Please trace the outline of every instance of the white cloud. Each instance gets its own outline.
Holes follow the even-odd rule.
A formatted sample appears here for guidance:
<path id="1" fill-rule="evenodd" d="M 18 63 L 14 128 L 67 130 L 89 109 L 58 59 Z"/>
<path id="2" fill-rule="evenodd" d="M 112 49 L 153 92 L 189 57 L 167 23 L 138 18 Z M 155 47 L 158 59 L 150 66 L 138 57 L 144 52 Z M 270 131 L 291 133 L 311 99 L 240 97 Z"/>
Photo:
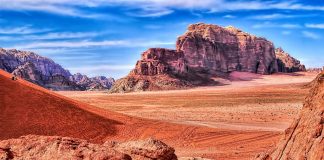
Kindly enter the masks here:
<path id="1" fill-rule="evenodd" d="M 29 26 L 23 26 L 21 27 L 17 27 L 11 28 L 13 27 L 0 28 L 0 34 L 29 34 L 38 33 L 50 31 L 50 29 L 38 29 L 32 28 Z"/>
<path id="2" fill-rule="evenodd" d="M 53 33 L 49 33 L 40 35 L 29 35 L 23 36 L 20 38 L 25 39 L 41 40 L 45 40 L 62 39 L 70 39 L 79 38 L 94 37 L 98 35 L 99 35 L 99 33 L 91 32 L 51 32 Z"/>
<path id="3" fill-rule="evenodd" d="M 224 15 L 223 18 L 225 18 L 232 19 L 237 17 L 232 15 L 231 15 L 227 14 L 229 15 Z"/>
<path id="4" fill-rule="evenodd" d="M 280 24 L 282 25 L 278 25 L 282 28 L 293 29 L 300 28 L 302 27 L 298 24 Z"/>
<path id="5" fill-rule="evenodd" d="M 252 28 L 258 29 L 267 28 L 279 28 L 294 29 L 302 28 L 302 26 L 298 24 L 290 24 L 288 23 L 284 24 L 280 24 L 269 22 L 263 22 L 265 23 L 261 23 L 253 25 Z"/>
<path id="6" fill-rule="evenodd" d="M 316 16 L 315 14 L 299 15 L 293 15 L 285 14 L 273 13 L 275 14 L 271 14 L 259 15 L 248 17 L 252 19 L 262 20 L 266 20 L 281 19 L 293 18 L 304 17 L 309 17 Z"/>
<path id="7" fill-rule="evenodd" d="M 323 29 L 324 29 L 324 23 L 320 24 L 306 24 L 304 25 L 308 28 Z"/>
<path id="8" fill-rule="evenodd" d="M 84 10 L 86 9 L 81 9 L 82 7 L 86 8 L 99 7 L 103 5 L 107 5 L 110 4 L 104 1 L 100 0 L 0 0 L 0 10 L 24 11 L 36 11 L 50 13 L 60 15 L 87 18 L 92 18 L 110 20 L 120 20 L 122 19 L 118 17 L 107 13 L 102 14 L 94 13 Z"/>
<path id="9" fill-rule="evenodd" d="M 316 40 L 322 38 L 320 36 L 315 33 L 307 31 L 303 31 L 302 33 L 304 37 Z"/>
<path id="10" fill-rule="evenodd" d="M 11 47 L 7 47 L 9 48 L 28 49 L 34 49 L 55 48 L 76 48 L 97 47 L 115 47 L 113 46 L 122 47 L 160 47 L 168 45 L 174 45 L 174 42 L 170 42 L 152 41 L 148 41 L 128 40 L 115 40 L 95 41 L 91 41 L 85 40 L 83 41 L 63 41 L 43 42 L 36 42 L 19 45 Z"/>
<path id="11" fill-rule="evenodd" d="M 27 49 L 46 48 L 81 48 L 85 47 L 104 46 L 117 46 L 129 44 L 128 42 L 124 41 L 56 41 L 54 42 L 35 42 L 12 47 L 12 48 Z"/>
<path id="12" fill-rule="evenodd" d="M 290 35 L 291 33 L 291 31 L 282 31 L 282 34 L 285 35 Z"/>
<path id="13" fill-rule="evenodd" d="M 45 0 L 0 0 L 0 10 L 33 11 L 38 11 L 56 14 L 89 18 L 96 18 L 109 15 L 108 13 L 100 14 L 92 13 L 83 8 L 90 8 L 110 6 L 121 6 L 130 9 L 139 9 L 142 11 L 135 12 L 131 15 L 142 17 L 156 17 L 171 14 L 175 9 L 206 10 L 212 12 L 232 11 L 239 10 L 266 10 L 270 9 L 287 10 L 305 10 L 312 11 L 316 10 L 320 11 L 324 11 L 324 6 L 318 6 L 306 5 L 299 3 L 296 1 L 281 2 L 273 1 L 261 1 L 257 0 L 251 1 L 244 1 L 238 0 L 234 1 L 220 0 L 200 0 L 202 1 L 194 0 Z M 279 15 L 272 15 L 273 18 Z M 110 15 L 114 20 L 114 16 Z"/>
<path id="14" fill-rule="evenodd" d="M 99 33 L 91 32 L 55 32 L 43 34 L 37 34 L 39 35 L 33 34 L 22 34 L 26 32 L 13 32 L 14 30 L 10 31 L 12 32 L 3 32 L 6 33 L 10 33 L 10 35 L 8 34 L 5 35 L 7 36 L 1 36 L 0 34 L 0 41 L 21 41 L 40 40 L 63 40 L 70 39 L 89 38 L 94 37 L 98 35 L 99 35 Z M 21 35 L 16 35 L 17 33 Z"/>
<path id="15" fill-rule="evenodd" d="M 138 11 L 130 11 L 126 13 L 129 15 L 135 17 L 159 17 L 171 14 L 172 12 L 173 14 L 173 10 L 162 8 L 145 8 L 145 9 Z"/>

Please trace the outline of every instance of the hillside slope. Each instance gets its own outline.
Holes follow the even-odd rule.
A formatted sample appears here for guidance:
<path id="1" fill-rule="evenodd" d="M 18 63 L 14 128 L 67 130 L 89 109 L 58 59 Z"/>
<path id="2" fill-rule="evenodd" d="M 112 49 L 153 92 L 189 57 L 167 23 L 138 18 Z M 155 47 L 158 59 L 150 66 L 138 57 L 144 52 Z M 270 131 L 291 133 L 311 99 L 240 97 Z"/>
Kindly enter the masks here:
<path id="1" fill-rule="evenodd" d="M 112 135 L 116 134 L 116 130 L 115 126 L 122 123 L 105 117 L 99 116 L 93 113 L 84 110 L 89 107 L 88 105 L 71 100 L 26 81 L 19 79 L 16 81 L 11 80 L 11 75 L 0 69 L 0 111 L 1 109 L 0 118 L 0 139 L 16 138 L 17 137 L 28 134 L 53 135 L 69 136 L 79 138 L 88 139 L 96 141 L 104 138 L 108 135 Z"/>

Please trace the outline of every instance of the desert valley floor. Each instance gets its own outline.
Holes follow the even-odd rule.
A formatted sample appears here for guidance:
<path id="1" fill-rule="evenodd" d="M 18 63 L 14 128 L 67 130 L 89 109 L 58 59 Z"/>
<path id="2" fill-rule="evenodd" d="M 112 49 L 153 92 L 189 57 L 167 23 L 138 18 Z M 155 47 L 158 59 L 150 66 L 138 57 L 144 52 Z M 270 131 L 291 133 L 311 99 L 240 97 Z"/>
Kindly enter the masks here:
<path id="1" fill-rule="evenodd" d="M 291 74 L 258 75 L 247 73 L 233 72 L 230 76 L 230 81 L 219 79 L 225 85 L 219 86 L 202 87 L 186 90 L 150 92 L 144 92 L 121 94 L 110 94 L 98 91 L 80 92 L 61 91 L 56 93 L 93 105 L 100 108 L 110 110 L 128 115 L 142 118 L 146 121 L 154 120 L 157 125 L 153 130 L 151 127 L 140 126 L 145 129 L 141 131 L 137 138 L 143 138 L 151 135 L 162 140 L 171 146 L 175 148 L 178 157 L 201 157 L 215 159 L 251 159 L 258 153 L 268 150 L 275 146 L 282 133 L 298 115 L 304 99 L 308 92 L 307 83 L 311 81 L 316 77 L 317 73 L 300 72 Z M 125 139 L 125 136 L 121 138 L 117 136 L 116 139 Z M 181 131 L 176 130 L 181 127 Z"/>

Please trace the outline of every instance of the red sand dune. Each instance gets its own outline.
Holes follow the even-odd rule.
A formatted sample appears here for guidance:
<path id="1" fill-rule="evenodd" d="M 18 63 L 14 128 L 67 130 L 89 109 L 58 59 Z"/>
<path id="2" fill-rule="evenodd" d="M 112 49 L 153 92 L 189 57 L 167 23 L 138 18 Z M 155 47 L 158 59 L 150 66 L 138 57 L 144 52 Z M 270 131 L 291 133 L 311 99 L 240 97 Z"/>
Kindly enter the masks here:
<path id="1" fill-rule="evenodd" d="M 0 140 L 11 138 L 16 138 L 20 136 L 29 134 L 66 136 L 84 139 L 94 142 L 100 143 L 109 140 L 131 140 L 152 137 L 162 140 L 176 149 L 177 156 L 201 156 L 209 158 L 232 159 L 249 159 L 258 153 L 267 150 L 276 143 L 279 137 L 279 133 L 268 132 L 246 131 L 236 131 L 220 129 L 216 129 L 199 126 L 193 126 L 176 124 L 132 117 L 98 108 L 79 102 L 70 99 L 52 92 L 21 79 L 15 81 L 11 80 L 11 75 L 5 72 L 0 70 Z"/>

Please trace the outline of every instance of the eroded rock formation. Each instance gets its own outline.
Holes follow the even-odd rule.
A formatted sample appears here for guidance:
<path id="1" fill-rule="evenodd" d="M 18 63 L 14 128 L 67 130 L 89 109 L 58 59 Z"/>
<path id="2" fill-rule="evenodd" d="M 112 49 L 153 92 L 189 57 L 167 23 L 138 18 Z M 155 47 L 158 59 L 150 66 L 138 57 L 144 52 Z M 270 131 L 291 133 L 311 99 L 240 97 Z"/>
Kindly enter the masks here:
<path id="1" fill-rule="evenodd" d="M 300 63 L 300 61 L 292 57 L 281 48 L 277 48 L 275 52 L 276 54 L 278 66 L 278 70 L 279 72 L 283 72 L 287 73 L 291 72 L 306 71 L 306 67 Z"/>
<path id="2" fill-rule="evenodd" d="M 94 89 L 96 90 L 109 89 L 114 81 L 113 79 L 102 77 L 87 78 L 87 80 L 83 81 L 75 80 L 75 75 L 71 75 L 71 73 L 52 60 L 48 58 L 40 56 L 33 52 L 14 50 L 16 49 L 7 50 L 0 48 L 0 68 L 19 77 L 23 78 L 29 81 L 47 88 L 55 90 L 81 90 Z"/>
<path id="3" fill-rule="evenodd" d="M 84 140 L 72 138 L 55 136 L 41 136 L 29 135 L 27 136 L 23 136 L 19 138 L 0 141 L 0 159 L 70 159 L 104 159 L 127 160 L 135 159 L 150 160 L 175 160 L 178 158 L 174 153 L 174 149 L 168 146 L 162 142 L 157 140 L 152 139 L 128 142 L 121 143 L 115 142 L 107 142 L 103 145 L 90 143 Z"/>
<path id="4" fill-rule="evenodd" d="M 231 26 L 225 28 L 215 25 L 199 23 L 188 26 L 187 32 L 178 38 L 176 44 L 176 50 L 165 49 L 161 48 L 153 48 L 149 49 L 142 54 L 141 59 L 137 62 L 135 67 L 128 76 L 118 81 L 112 88 L 111 92 L 125 92 L 147 90 L 156 90 L 177 89 L 200 85 L 209 85 L 218 84 L 212 78 L 223 75 L 233 71 L 251 72 L 261 74 L 271 74 L 279 71 L 274 47 L 273 43 L 263 38 L 249 34 Z M 301 63 L 289 56 L 288 59 L 289 64 L 284 63 L 280 66 L 281 72 L 296 71 L 295 66 Z M 298 71 L 303 69 L 304 65 L 300 65 Z M 283 66 L 289 69 L 282 69 Z"/>
<path id="5" fill-rule="evenodd" d="M 323 71 L 314 81 L 310 92 L 305 101 L 300 115 L 286 131 L 283 137 L 279 143 L 276 149 L 268 154 L 262 154 L 258 155 L 257 159 L 268 160 L 284 160 L 288 159 L 299 160 L 320 160 L 324 159 L 324 131 L 323 129 L 324 121 L 324 73 Z"/>
<path id="6" fill-rule="evenodd" d="M 178 51 L 182 51 L 189 67 L 195 70 L 211 70 L 224 72 L 237 71 L 253 72 L 263 74 L 270 74 L 277 71 L 277 67 L 275 59 L 274 48 L 273 43 L 263 38 L 251 35 L 231 26 L 223 28 L 219 26 L 199 23 L 197 24 L 190 25 L 186 33 L 178 38 L 176 47 Z"/>

